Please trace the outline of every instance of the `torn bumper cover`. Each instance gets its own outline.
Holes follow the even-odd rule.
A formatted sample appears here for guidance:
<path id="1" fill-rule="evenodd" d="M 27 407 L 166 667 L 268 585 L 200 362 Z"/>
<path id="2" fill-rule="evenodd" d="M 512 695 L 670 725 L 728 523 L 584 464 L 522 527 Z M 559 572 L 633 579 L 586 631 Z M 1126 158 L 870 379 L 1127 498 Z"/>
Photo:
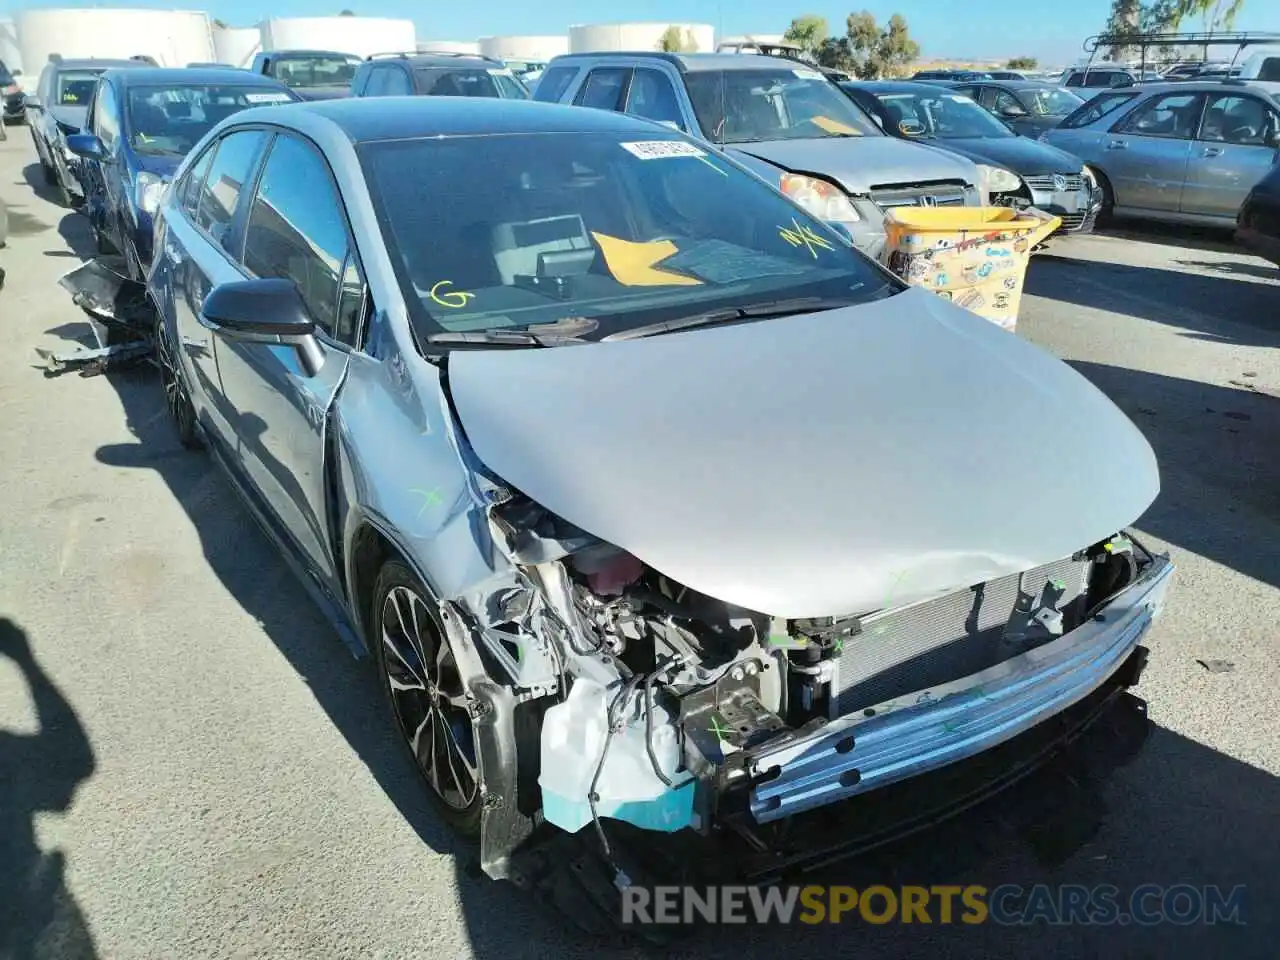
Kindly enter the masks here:
<path id="1" fill-rule="evenodd" d="M 776 820 L 910 778 L 991 749 L 1089 696 L 1121 668 L 1162 608 L 1173 571 L 1173 563 L 1162 556 L 1094 618 L 1058 640 L 1033 649 L 979 673 L 909 697 L 909 705 L 886 703 L 839 719 L 810 734 L 774 740 L 748 753 L 746 770 L 755 781 L 749 799 L 751 815 L 760 823 Z"/>
<path id="2" fill-rule="evenodd" d="M 145 285 L 130 278 L 123 256 L 103 256 L 78 266 L 61 277 L 58 283 L 72 295 L 73 302 L 89 316 L 111 330 L 118 330 L 140 336 L 150 336 L 155 320 L 155 315 L 146 293 Z"/>

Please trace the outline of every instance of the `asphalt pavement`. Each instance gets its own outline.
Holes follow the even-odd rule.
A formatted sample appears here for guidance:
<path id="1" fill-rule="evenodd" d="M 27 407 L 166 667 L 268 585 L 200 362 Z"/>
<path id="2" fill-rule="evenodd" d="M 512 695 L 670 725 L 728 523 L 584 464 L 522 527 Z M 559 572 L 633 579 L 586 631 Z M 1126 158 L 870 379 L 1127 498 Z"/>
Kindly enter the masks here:
<path id="1" fill-rule="evenodd" d="M 42 376 L 34 349 L 73 347 L 90 329 L 55 281 L 90 249 L 84 218 L 59 207 L 41 180 L 26 130 L 13 127 L 0 149 L 0 193 L 10 206 L 11 238 L 0 259 L 9 276 L 0 306 L 0 956 L 65 958 L 618 957 L 657 955 L 634 943 L 583 937 L 515 889 L 479 875 L 471 848 L 452 839 L 435 818 L 385 716 L 368 664 L 351 659 L 209 461 L 180 449 L 147 366 L 91 378 Z M 1150 438 L 1162 465 L 1163 493 L 1136 529 L 1178 563 L 1175 593 L 1150 639 L 1151 663 L 1138 692 L 1149 706 L 1135 728 L 1137 754 L 1103 777 L 1083 760 L 1038 793 L 1016 792 L 870 861 L 827 869 L 827 882 L 1030 884 L 1246 886 L 1244 925 L 867 925 L 774 928 L 726 927 L 700 932 L 659 955 L 775 959 L 781 955 L 1131 957 L 1273 956 L 1279 931 L 1271 882 L 1280 870 L 1280 269 L 1233 248 L 1223 234 L 1135 227 L 1061 242 L 1032 263 L 1018 332 L 1067 360 L 1114 398 Z M 1053 423 L 1026 423 L 1026 456 L 1055 442 Z M 1077 451 L 1095 465 L 1099 497 L 1107 495 L 1108 450 Z"/>

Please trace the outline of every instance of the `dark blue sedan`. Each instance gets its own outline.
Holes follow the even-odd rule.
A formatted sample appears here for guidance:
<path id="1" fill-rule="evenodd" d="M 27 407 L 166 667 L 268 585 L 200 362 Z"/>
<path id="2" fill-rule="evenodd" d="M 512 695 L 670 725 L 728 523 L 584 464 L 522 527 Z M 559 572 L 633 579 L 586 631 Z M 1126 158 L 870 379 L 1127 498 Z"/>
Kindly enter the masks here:
<path id="1" fill-rule="evenodd" d="M 133 68 L 108 70 L 101 75 L 85 123 L 85 133 L 68 137 L 68 147 L 83 159 L 81 177 L 87 198 L 86 208 L 98 253 L 122 253 L 132 279 L 144 279 L 151 257 L 152 215 L 169 180 L 189 150 L 222 119 L 251 106 L 295 101 L 299 98 L 284 85 L 269 78 L 216 69 Z"/>

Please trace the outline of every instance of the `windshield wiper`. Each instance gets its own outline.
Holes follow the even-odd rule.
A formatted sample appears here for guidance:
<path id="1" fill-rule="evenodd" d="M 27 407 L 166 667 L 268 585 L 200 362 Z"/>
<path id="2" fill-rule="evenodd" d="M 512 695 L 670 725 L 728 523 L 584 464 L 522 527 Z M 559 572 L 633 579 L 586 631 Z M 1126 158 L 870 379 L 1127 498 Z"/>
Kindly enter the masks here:
<path id="1" fill-rule="evenodd" d="M 547 347 L 586 343 L 581 334 L 590 333 L 599 326 L 599 321 L 585 317 L 567 317 L 556 321 L 520 327 L 496 327 L 477 331 L 455 332 L 448 331 L 429 335 L 425 340 L 429 343 L 435 343 L 459 345 L 466 344 L 476 344 L 492 346 Z"/>
<path id="2" fill-rule="evenodd" d="M 825 311 L 854 305 L 861 301 L 815 297 L 801 297 L 756 304 L 746 307 L 738 307 L 705 312 L 625 330 L 602 338 L 602 342 L 636 339 L 669 332 L 716 324 L 728 321 L 778 318 L 787 316 Z"/>

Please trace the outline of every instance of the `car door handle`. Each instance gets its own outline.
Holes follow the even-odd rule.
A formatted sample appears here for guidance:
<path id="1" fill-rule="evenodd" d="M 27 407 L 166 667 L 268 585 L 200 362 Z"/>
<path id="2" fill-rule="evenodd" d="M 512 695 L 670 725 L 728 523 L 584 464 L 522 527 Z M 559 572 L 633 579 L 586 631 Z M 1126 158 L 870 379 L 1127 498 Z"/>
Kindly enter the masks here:
<path id="1" fill-rule="evenodd" d="M 1218 147 L 1206 147 L 1203 151 L 1202 155 L 1205 157 L 1217 157 L 1223 154 L 1223 149 Z"/>
<path id="2" fill-rule="evenodd" d="M 1112 140 L 1105 148 L 1110 151 L 1117 150 L 1123 150 L 1127 149 L 1127 142 L 1120 140 Z"/>

